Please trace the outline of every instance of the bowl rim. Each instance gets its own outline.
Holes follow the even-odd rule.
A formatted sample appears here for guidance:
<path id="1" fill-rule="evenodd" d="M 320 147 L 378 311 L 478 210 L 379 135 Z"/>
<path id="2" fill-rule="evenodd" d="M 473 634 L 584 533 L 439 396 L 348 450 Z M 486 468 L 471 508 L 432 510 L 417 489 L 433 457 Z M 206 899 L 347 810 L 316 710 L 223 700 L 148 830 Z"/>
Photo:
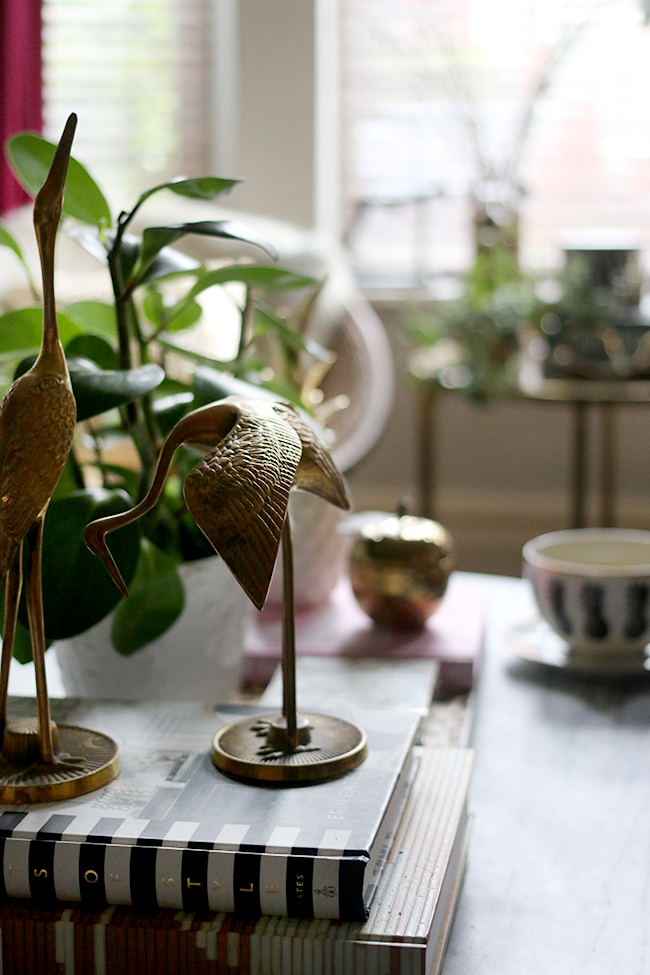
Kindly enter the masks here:
<path id="1" fill-rule="evenodd" d="M 601 578 L 618 578 L 650 576 L 650 561 L 633 565 L 613 565 L 580 563 L 546 556 L 540 549 L 552 545 L 581 540 L 600 540 L 616 538 L 621 540 L 642 542 L 650 546 L 650 531 L 638 529 L 600 528 L 578 528 L 561 530 L 540 535 L 526 542 L 522 549 L 524 563 L 534 568 L 571 575 Z"/>

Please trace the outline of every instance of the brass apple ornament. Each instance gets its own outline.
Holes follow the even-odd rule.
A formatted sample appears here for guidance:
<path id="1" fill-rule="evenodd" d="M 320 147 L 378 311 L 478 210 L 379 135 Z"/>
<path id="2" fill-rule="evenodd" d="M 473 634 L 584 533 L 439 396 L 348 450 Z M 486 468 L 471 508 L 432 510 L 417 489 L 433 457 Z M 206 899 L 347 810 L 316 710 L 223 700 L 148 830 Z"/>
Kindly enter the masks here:
<path id="1" fill-rule="evenodd" d="M 380 515 L 362 525 L 352 547 L 350 557 L 350 580 L 354 594 L 360 606 L 374 622 L 381 626 L 398 630 L 421 630 L 442 601 L 453 566 L 454 544 L 451 534 L 438 522 L 405 514 L 401 505 L 397 515 Z"/>

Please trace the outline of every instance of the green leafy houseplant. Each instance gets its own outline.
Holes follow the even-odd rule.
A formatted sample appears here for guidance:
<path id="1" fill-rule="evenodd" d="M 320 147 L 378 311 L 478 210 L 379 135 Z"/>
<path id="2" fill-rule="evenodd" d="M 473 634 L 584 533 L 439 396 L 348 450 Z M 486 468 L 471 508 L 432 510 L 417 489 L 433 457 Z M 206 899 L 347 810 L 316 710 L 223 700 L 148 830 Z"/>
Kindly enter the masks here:
<path id="1" fill-rule="evenodd" d="M 485 240 L 479 248 L 474 264 L 466 278 L 463 295 L 458 300 L 439 305 L 432 310 L 424 310 L 416 305 L 410 307 L 405 317 L 405 330 L 409 339 L 419 347 L 412 363 L 412 373 L 417 379 L 433 380 L 449 388 L 459 389 L 475 401 L 486 402 L 501 398 L 511 392 L 517 380 L 517 356 L 519 335 L 525 323 L 529 323 L 536 304 L 533 282 L 526 277 L 519 267 L 515 250 L 495 234 L 494 239 Z"/>
<path id="2" fill-rule="evenodd" d="M 303 334 L 319 285 L 312 279 L 272 266 L 235 259 L 212 268 L 171 246 L 188 234 L 248 243 L 276 258 L 274 247 L 252 228 L 227 219 L 148 227 L 138 236 L 130 231 L 135 216 L 152 195 L 165 191 L 196 200 L 211 200 L 230 190 L 237 180 L 213 178 L 178 179 L 151 188 L 114 221 L 102 191 L 79 162 L 70 159 L 63 210 L 63 230 L 108 269 L 114 301 L 74 301 L 58 309 L 59 329 L 69 366 L 78 409 L 78 426 L 73 449 L 47 513 L 43 559 L 43 593 L 47 641 L 69 638 L 85 631 L 115 610 L 112 639 L 117 651 L 128 655 L 158 637 L 178 618 L 185 604 L 178 564 L 215 554 L 185 510 L 181 483 L 198 456 L 188 447 L 179 451 L 162 500 L 144 521 L 117 534 L 113 548 L 131 595 L 123 599 L 99 562 L 84 547 L 81 531 L 90 520 L 130 507 L 146 493 L 164 436 L 187 411 L 230 394 L 281 395 L 305 407 L 332 360 L 332 355 Z M 0 315 L 0 383 L 5 387 L 30 366 L 40 343 L 42 320 L 36 289 L 19 243 L 5 227 L 0 227 L 0 245 L 11 249 L 24 266 L 35 300 L 34 305 Z M 203 351 L 193 354 L 180 339 L 204 315 L 199 297 L 210 288 L 239 287 L 240 338 L 235 359 L 224 362 Z M 33 196 L 40 188 L 51 162 L 55 147 L 37 135 L 23 133 L 9 140 L 6 153 L 19 181 Z M 309 289 L 297 312 L 283 317 L 273 309 L 272 297 L 291 289 Z M 23 662 L 32 656 L 23 605 L 16 640 L 16 656 Z M 109 449 L 116 444 L 121 447 L 117 461 Z"/>

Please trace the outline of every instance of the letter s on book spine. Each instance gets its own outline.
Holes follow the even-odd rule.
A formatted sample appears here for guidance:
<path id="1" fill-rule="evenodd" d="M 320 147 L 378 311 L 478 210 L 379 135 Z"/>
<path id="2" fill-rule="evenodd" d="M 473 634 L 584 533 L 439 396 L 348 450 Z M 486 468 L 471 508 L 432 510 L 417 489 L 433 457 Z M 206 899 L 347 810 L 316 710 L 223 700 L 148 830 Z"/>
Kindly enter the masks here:
<path id="1" fill-rule="evenodd" d="M 169 908 L 179 910 L 236 912 L 244 916 L 256 916 L 262 913 L 306 918 L 364 920 L 367 914 L 361 894 L 367 857 L 306 857 L 289 855 L 179 849 L 157 846 L 122 845 L 10 838 L 4 840 L 4 887 L 8 896 L 46 903 L 59 899 L 73 900 L 98 909 L 108 905 L 130 905 L 138 909 Z"/>

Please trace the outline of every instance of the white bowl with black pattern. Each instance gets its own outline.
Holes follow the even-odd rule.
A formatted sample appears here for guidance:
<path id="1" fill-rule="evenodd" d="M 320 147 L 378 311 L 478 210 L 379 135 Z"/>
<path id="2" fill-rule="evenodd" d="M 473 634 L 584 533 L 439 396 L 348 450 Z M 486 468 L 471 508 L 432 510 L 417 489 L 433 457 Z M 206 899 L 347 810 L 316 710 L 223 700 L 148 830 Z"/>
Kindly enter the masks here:
<path id="1" fill-rule="evenodd" d="M 523 575 L 531 582 L 541 614 L 555 632 L 566 641 L 573 651 L 603 654 L 641 653 L 650 641 L 650 531 L 609 528 L 605 529 L 588 528 L 560 531 L 541 535 L 527 542 L 523 548 Z"/>

